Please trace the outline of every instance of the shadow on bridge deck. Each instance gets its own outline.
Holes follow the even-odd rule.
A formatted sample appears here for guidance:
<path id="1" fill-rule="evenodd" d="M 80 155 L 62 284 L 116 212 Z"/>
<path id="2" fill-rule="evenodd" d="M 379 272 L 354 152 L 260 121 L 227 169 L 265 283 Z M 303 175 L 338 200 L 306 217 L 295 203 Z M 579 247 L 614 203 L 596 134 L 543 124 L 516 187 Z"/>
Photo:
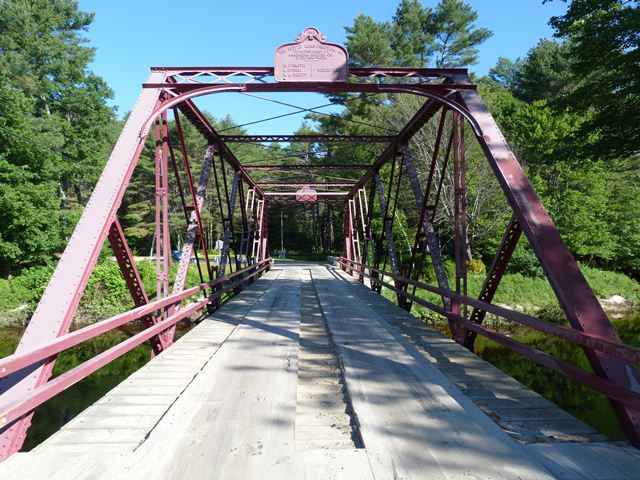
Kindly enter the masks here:
<path id="1" fill-rule="evenodd" d="M 130 478 L 347 479 L 522 479 L 632 479 L 640 469 L 640 455 L 628 445 L 609 442 L 592 429 L 336 269 L 318 264 L 283 264 L 274 269 L 97 402 L 31 453 L 18 453 L 0 465 L 0 476 L 4 479 Z"/>

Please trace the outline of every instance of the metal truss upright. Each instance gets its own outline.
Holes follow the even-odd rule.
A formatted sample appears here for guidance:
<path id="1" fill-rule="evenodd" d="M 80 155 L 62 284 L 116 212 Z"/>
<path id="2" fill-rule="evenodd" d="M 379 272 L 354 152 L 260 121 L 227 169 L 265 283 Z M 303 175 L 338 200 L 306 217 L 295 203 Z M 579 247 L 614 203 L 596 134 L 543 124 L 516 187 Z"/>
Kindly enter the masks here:
<path id="1" fill-rule="evenodd" d="M 327 165 L 327 170 L 347 169 L 364 172 L 356 182 L 316 182 L 314 198 L 345 204 L 344 249 L 348 270 L 362 280 L 368 267 L 373 290 L 381 291 L 385 275 L 393 278 L 398 304 L 410 310 L 414 298 L 407 288 L 419 281 L 426 253 L 431 260 L 445 308 L 438 309 L 449 319 L 453 338 L 472 350 L 475 337 L 499 285 L 519 238 L 528 240 L 574 332 L 587 335 L 593 343 L 580 343 L 596 376 L 608 382 L 611 402 L 629 441 L 640 447 L 640 410 L 622 401 L 618 391 L 637 391 L 640 379 L 635 365 L 623 356 L 592 347 L 595 340 L 620 344 L 618 336 L 536 194 L 465 69 L 350 68 L 345 82 L 274 82 L 274 67 L 154 67 L 132 112 L 17 349 L 17 353 L 30 352 L 67 334 L 83 293 L 105 241 L 109 240 L 137 309 L 150 303 L 117 216 L 136 164 L 152 128 L 155 134 L 156 297 L 168 302 L 143 317 L 143 323 L 155 329 L 149 337 L 154 354 L 159 354 L 173 341 L 173 327 L 159 328 L 177 309 L 168 298 L 183 290 L 192 253 L 204 281 L 197 250 L 200 245 L 206 266 L 207 288 L 214 289 L 198 308 L 216 308 L 222 294 L 220 285 L 228 281 L 226 265 L 237 270 L 241 261 L 256 267 L 269 257 L 267 210 L 272 203 L 294 200 L 299 182 L 256 182 L 248 171 L 277 171 L 279 165 L 243 166 L 227 143 L 265 140 L 350 143 L 377 142 L 384 148 L 371 165 Z M 309 138 L 270 136 L 250 139 L 220 135 L 194 104 L 195 97 L 224 92 L 264 93 L 287 92 L 413 94 L 426 100 L 399 133 L 392 136 Z M 477 141 L 512 210 L 512 217 L 480 294 L 480 299 L 469 316 L 466 281 L 468 253 L 467 226 L 466 144 L 471 138 Z M 57 355 L 52 355 L 0 378 L 0 406 L 18 404 L 49 381 Z M 453 221 L 455 284 L 451 286 L 444 270 L 434 225 L 447 169 L 453 170 Z M 171 293 L 169 222 L 169 168 L 171 160 L 187 225 L 181 260 Z M 409 258 L 401 258 L 393 235 L 399 192 L 408 177 L 418 220 Z M 216 190 L 210 193 L 217 200 L 224 236 L 215 286 L 201 214 L 212 172 Z M 197 188 L 193 182 L 179 117 L 187 119 L 209 144 Z M 424 186 L 411 153 L 411 139 L 438 114 L 436 138 Z M 21 448 L 34 411 L 27 411 L 0 428 L 0 461 Z M 171 141 L 167 113 L 173 110 L 182 160 L 182 177 Z M 239 237 L 234 226 L 234 213 L 239 195 L 242 227 Z M 381 232 L 373 232 L 374 218 L 380 219 Z M 229 261 L 232 244 L 236 255 L 235 265 Z M 382 273 L 388 260 L 392 273 Z M 321 165 L 309 165 L 310 170 L 321 171 Z M 232 285 L 242 285 L 243 278 Z"/>

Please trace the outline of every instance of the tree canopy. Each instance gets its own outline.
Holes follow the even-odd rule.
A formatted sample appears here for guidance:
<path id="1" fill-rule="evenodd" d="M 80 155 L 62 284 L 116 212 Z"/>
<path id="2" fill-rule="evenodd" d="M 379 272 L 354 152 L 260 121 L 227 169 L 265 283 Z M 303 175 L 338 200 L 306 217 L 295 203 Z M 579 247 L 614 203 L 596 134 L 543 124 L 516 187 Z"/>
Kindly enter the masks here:
<path id="1" fill-rule="evenodd" d="M 385 21 L 378 22 L 368 15 L 360 14 L 354 21 L 353 25 L 345 28 L 347 35 L 346 45 L 349 51 L 352 66 L 369 66 L 394 65 L 406 67 L 456 67 L 476 64 L 478 60 L 477 46 L 491 36 L 489 29 L 476 27 L 477 14 L 473 8 L 461 0 L 441 0 L 433 9 L 426 7 L 418 0 L 401 0 L 391 22 Z"/>
<path id="2" fill-rule="evenodd" d="M 640 135 L 636 124 L 640 114 L 640 2 L 636 0 L 569 0 L 565 14 L 549 20 L 555 32 L 554 39 L 542 39 L 521 58 L 500 58 L 487 77 L 477 78 L 481 92 L 573 253 L 581 260 L 638 275 L 640 268 Z M 113 92 L 89 67 L 95 53 L 85 36 L 94 14 L 81 11 L 74 0 L 0 0 L 0 261 L 0 275 L 16 274 L 24 268 L 53 261 L 65 245 L 100 173 L 121 125 L 109 103 Z M 479 47 L 492 33 L 479 25 L 477 12 L 464 0 L 441 0 L 427 4 L 418 0 L 400 0 L 391 19 L 377 19 L 361 13 L 344 29 L 352 66 L 472 67 L 479 60 Z M 345 107 L 338 115 L 309 114 L 300 133 L 391 134 L 398 132 L 422 104 L 415 96 L 351 95 L 330 96 Z M 489 263 L 509 214 L 481 152 L 468 141 L 469 201 L 474 205 L 469 220 L 470 254 Z M 233 149 L 244 162 L 368 163 L 380 153 L 381 145 L 235 145 Z M 149 145 L 142 155 L 119 214 L 131 244 L 135 251 L 146 252 L 152 242 L 153 149 Z M 313 244 L 315 249 L 332 250 L 340 240 L 341 210 L 333 208 L 307 209 L 303 215 L 289 220 L 286 227 L 302 239 L 295 245 Z M 420 167 L 430 162 L 435 126 L 431 122 L 409 145 Z M 395 228 L 401 254 L 409 248 L 408 227 L 417 221 L 413 210 L 398 209 Z M 184 127 L 194 174 L 198 172 L 204 146 L 198 134 L 185 122 Z M 447 205 L 449 178 L 444 178 L 444 205 L 435 220 L 445 245 L 450 232 Z M 171 212 L 172 241 L 178 244 L 182 236 L 182 213 L 176 203 Z M 221 233 L 215 207 L 203 213 L 211 239 Z M 234 128 L 232 118 L 210 120 L 221 129 Z M 409 200 L 408 187 L 399 197 Z"/>
<path id="3" fill-rule="evenodd" d="M 115 131 L 115 117 L 113 109 L 106 104 L 112 93 L 104 81 L 87 69 L 95 51 L 87 45 L 83 33 L 94 17 L 77 9 L 77 2 L 68 0 L 44 0 L 22 1 L 0 1 L 0 128 L 0 150 L 2 202 L 0 229 L 0 262 L 4 274 L 28 265 L 46 262 L 63 245 L 65 237 L 69 235 L 89 190 L 96 180 L 110 147 Z"/>
<path id="4" fill-rule="evenodd" d="M 563 105 L 589 116 L 582 129 L 584 133 L 597 132 L 598 136 L 590 147 L 596 151 L 599 156 L 612 158 L 639 154 L 640 150 L 640 132 L 636 125 L 640 115 L 640 0 L 571 0 L 565 15 L 551 18 L 550 22 L 555 30 L 555 36 L 564 41 L 569 51 L 569 69 L 577 86 L 564 100 Z"/>

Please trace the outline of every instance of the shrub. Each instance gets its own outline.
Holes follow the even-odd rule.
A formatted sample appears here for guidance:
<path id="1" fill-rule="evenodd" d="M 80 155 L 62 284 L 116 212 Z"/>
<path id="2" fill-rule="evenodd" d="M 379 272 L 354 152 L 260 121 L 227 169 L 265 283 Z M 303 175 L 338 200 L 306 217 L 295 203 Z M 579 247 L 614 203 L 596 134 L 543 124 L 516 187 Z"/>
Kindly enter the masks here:
<path id="1" fill-rule="evenodd" d="M 542 307 L 535 312 L 535 316 L 541 319 L 555 324 L 562 325 L 568 325 L 568 321 L 566 315 L 562 309 L 558 304 L 547 304 Z"/>
<path id="2" fill-rule="evenodd" d="M 36 266 L 22 271 L 21 275 L 4 279 L 0 279 L 0 310 L 8 310 L 20 307 L 26 304 L 28 313 L 32 313 L 36 306 L 46 287 L 53 272 L 53 267 L 49 266 Z"/>
<path id="3" fill-rule="evenodd" d="M 486 267 L 482 260 L 478 259 L 473 259 L 468 262 L 467 263 L 467 268 L 469 273 L 474 274 L 482 274 L 486 272 Z"/>
<path id="4" fill-rule="evenodd" d="M 539 262 L 533 250 L 527 245 L 526 246 L 522 243 L 519 243 L 514 252 L 508 267 L 508 271 L 514 273 L 519 273 L 525 276 L 532 277 L 544 277 L 544 274 L 539 264 Z"/>

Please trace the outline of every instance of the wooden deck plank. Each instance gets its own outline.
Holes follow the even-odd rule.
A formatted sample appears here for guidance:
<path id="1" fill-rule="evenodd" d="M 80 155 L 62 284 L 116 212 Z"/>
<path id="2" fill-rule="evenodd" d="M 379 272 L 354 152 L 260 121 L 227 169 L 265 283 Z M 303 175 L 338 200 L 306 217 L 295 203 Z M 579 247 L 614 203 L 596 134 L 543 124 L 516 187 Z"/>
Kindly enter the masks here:
<path id="1" fill-rule="evenodd" d="M 140 369 L 31 453 L 18 454 L 0 466 L 2 480 L 39 478 L 122 479 L 301 479 L 305 480 L 436 479 L 631 479 L 640 471 L 640 452 L 612 442 L 598 442 L 602 437 L 546 400 L 339 271 L 321 266 L 304 265 L 276 268 L 177 341 L 174 346 Z M 524 433 L 526 442 L 547 442 L 556 434 L 564 435 L 564 443 L 518 443 L 515 438 Z M 354 449 L 353 434 L 361 433 L 365 448 Z"/>
<path id="2" fill-rule="evenodd" d="M 606 438 L 584 423 L 569 415 L 564 418 L 563 411 L 549 401 L 545 406 L 549 410 L 546 420 L 564 420 L 550 425 L 548 422 L 520 421 L 510 416 L 516 416 L 517 412 L 504 412 L 503 416 L 496 414 L 495 409 L 487 408 L 485 403 L 495 400 L 507 400 L 518 401 L 527 405 L 525 408 L 539 408 L 539 402 L 542 397 L 480 358 L 421 322 L 407 312 L 398 308 L 381 296 L 375 295 L 349 276 L 340 271 L 339 276 L 352 285 L 359 298 L 383 314 L 385 319 L 389 319 L 395 330 L 417 348 L 424 358 L 433 364 L 450 379 L 468 397 L 498 424 L 507 433 L 521 443 L 550 442 L 566 441 L 571 442 L 605 441 Z"/>
<path id="3" fill-rule="evenodd" d="M 561 480 L 587 479 L 608 480 L 634 480 L 638 478 L 640 464 L 637 459 L 627 454 L 615 444 L 583 443 L 561 443 L 557 444 L 547 444 L 529 445 L 525 447 L 530 451 L 542 462 Z"/>
<path id="4" fill-rule="evenodd" d="M 274 478 L 293 478 L 294 439 L 293 435 L 295 414 L 298 335 L 300 320 L 300 277 L 295 271 L 280 276 L 278 288 L 268 290 L 245 317 L 240 325 L 218 351 L 215 361 L 208 364 L 151 433 L 148 439 L 120 466 L 110 473 L 122 477 L 133 472 L 141 477 L 159 470 L 164 472 L 165 478 Z"/>
<path id="5" fill-rule="evenodd" d="M 23 480 L 39 480 L 43 479 L 52 480 L 89 479 L 98 478 L 95 473 L 106 468 L 109 464 L 118 460 L 119 456 L 117 452 L 105 452 L 104 445 L 98 445 L 99 450 L 86 450 L 82 453 L 74 452 L 65 452 L 64 449 L 45 453 L 30 452 L 26 453 L 20 452 L 14 455 L 1 464 L 2 480 L 12 478 Z"/>
<path id="6" fill-rule="evenodd" d="M 117 444 L 131 451 L 142 442 L 210 358 L 215 355 L 220 346 L 247 312 L 261 297 L 278 275 L 269 273 L 264 277 L 262 282 L 257 282 L 248 289 L 244 297 L 238 297 L 217 312 L 218 319 L 207 319 L 181 337 L 172 347 L 156 357 L 113 389 L 104 397 L 83 412 L 38 447 L 38 451 L 46 451 L 48 447 L 60 450 L 60 445 L 65 445 L 64 451 L 73 451 L 74 447 L 80 452 L 87 452 L 87 445 L 109 443 L 109 450 L 114 450 Z M 199 336 L 201 331 L 205 336 L 215 332 L 215 338 L 203 342 Z M 193 354 L 189 342 L 194 342 L 199 353 Z M 185 351 L 182 341 L 188 345 Z M 130 421 L 133 415 L 137 421 Z"/>
<path id="7" fill-rule="evenodd" d="M 354 294 L 346 282 L 340 281 L 330 272 L 319 269 L 312 272 L 320 301 L 344 365 L 348 391 L 358 418 L 365 446 L 374 466 L 374 473 L 384 478 L 462 478 L 466 475 L 481 478 L 551 478 L 535 460 L 517 445 L 474 405 L 447 379 L 392 333 L 374 309 L 353 301 Z"/>

